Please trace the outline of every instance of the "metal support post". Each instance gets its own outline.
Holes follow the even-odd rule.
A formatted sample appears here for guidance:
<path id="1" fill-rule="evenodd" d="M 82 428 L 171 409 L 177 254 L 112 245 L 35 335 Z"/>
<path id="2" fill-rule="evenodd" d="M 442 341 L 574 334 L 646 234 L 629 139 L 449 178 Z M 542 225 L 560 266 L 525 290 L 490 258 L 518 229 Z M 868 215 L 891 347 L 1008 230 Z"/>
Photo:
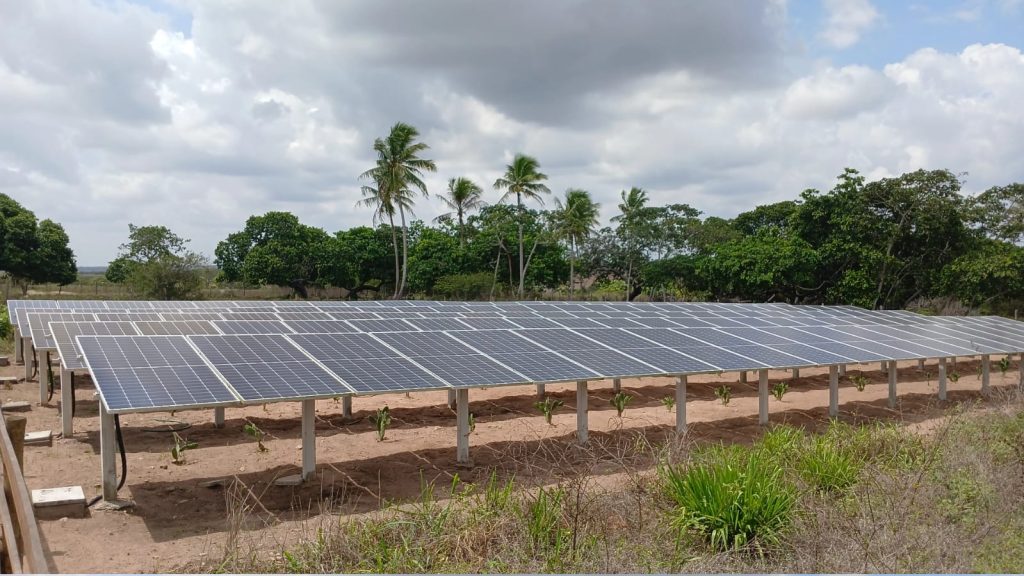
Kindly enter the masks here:
<path id="1" fill-rule="evenodd" d="M 839 367 L 835 365 L 831 365 L 829 368 L 829 416 L 834 418 L 838 415 L 839 377 Z"/>
<path id="2" fill-rule="evenodd" d="M 676 429 L 677 433 L 682 434 L 687 431 L 686 406 L 687 384 L 687 376 L 679 376 L 676 384 L 675 395 L 676 419 Z"/>
<path id="3" fill-rule="evenodd" d="M 617 378 L 614 378 L 612 384 L 612 392 L 617 393 L 621 391 L 621 379 Z"/>
<path id="4" fill-rule="evenodd" d="M 470 464 L 469 449 L 469 409 L 468 388 L 460 388 L 455 391 L 456 397 L 457 435 L 457 462 L 460 464 Z"/>
<path id="5" fill-rule="evenodd" d="M 897 364 L 894 360 L 888 363 L 888 406 L 893 409 L 896 408 L 897 396 Z"/>
<path id="6" fill-rule="evenodd" d="M 759 423 L 762 425 L 767 425 L 769 418 L 769 410 L 768 397 L 769 392 L 768 385 L 768 369 L 761 369 L 759 372 Z"/>
<path id="7" fill-rule="evenodd" d="M 218 407 L 214 409 L 214 424 L 215 428 L 223 428 L 225 424 L 225 407 Z"/>
<path id="8" fill-rule="evenodd" d="M 302 480 L 306 481 L 310 479 L 315 475 L 316 461 L 315 424 L 315 400 L 312 399 L 302 400 Z"/>
<path id="9" fill-rule="evenodd" d="M 117 496 L 116 455 L 116 438 L 114 420 L 114 416 L 107 412 L 101 400 L 99 404 L 100 426 L 101 477 L 102 481 L 102 498 L 106 501 L 116 500 Z"/>
<path id="10" fill-rule="evenodd" d="M 342 399 L 342 414 L 343 418 L 352 418 L 352 396 L 344 396 Z"/>
<path id="11" fill-rule="evenodd" d="M 947 399 L 947 379 L 946 358 L 943 357 L 938 359 L 938 398 L 943 401 Z"/>
<path id="12" fill-rule="evenodd" d="M 62 368 L 60 372 L 61 400 L 61 413 L 62 437 L 66 439 L 73 437 L 73 417 L 74 393 L 71 382 L 73 376 L 70 371 Z"/>
<path id="13" fill-rule="evenodd" d="M 988 394 L 990 390 L 990 368 L 991 364 L 989 355 L 982 355 L 981 393 Z"/>
<path id="14" fill-rule="evenodd" d="M 577 431 L 578 441 L 580 445 L 586 445 L 588 441 L 588 384 L 586 380 L 579 380 L 577 384 L 576 402 L 577 408 Z"/>

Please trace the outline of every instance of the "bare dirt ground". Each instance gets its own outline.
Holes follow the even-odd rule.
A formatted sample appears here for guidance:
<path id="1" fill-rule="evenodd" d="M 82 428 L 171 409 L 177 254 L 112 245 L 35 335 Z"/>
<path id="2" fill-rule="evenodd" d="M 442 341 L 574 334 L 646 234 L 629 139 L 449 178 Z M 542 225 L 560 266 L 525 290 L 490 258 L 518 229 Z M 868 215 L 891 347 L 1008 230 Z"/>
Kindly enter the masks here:
<path id="1" fill-rule="evenodd" d="M 59 572 L 135 572 L 166 571 L 207 558 L 216 559 L 231 533 L 225 489 L 202 487 L 209 480 L 238 478 L 260 503 L 262 520 L 245 525 L 250 535 L 260 530 L 276 543 L 297 537 L 329 507 L 331 516 L 375 511 L 385 502 L 416 498 L 424 481 L 447 485 L 455 473 L 468 482 L 485 479 L 491 470 L 509 467 L 509 454 L 527 455 L 549 441 L 571 444 L 575 437 L 575 385 L 548 385 L 547 392 L 565 402 L 549 427 L 535 406 L 535 388 L 528 386 L 470 390 L 471 411 L 475 416 L 475 430 L 470 438 L 473 468 L 459 468 L 455 460 L 455 418 L 442 391 L 360 398 L 353 401 L 353 417 L 347 422 L 341 415 L 341 404 L 330 400 L 317 402 L 317 479 L 300 487 L 274 487 L 273 479 L 298 472 L 301 464 L 299 404 L 287 403 L 228 410 L 226 427 L 214 428 L 211 411 L 126 415 L 121 420 L 128 459 L 128 478 L 119 495 L 136 503 L 127 511 L 90 511 L 86 518 L 40 521 L 43 534 Z M 58 392 L 48 404 L 38 405 L 38 383 L 22 382 L 0 392 L 2 400 L 29 400 L 28 431 L 54 430 L 52 447 L 25 447 L 25 468 L 29 488 L 81 485 L 89 498 L 99 493 L 100 470 L 97 401 L 88 379 L 79 378 L 74 437 L 59 439 Z M 897 410 L 887 408 L 887 381 L 878 364 L 850 365 L 849 377 L 862 372 L 871 382 L 860 392 L 846 377 L 840 380 L 840 420 L 851 422 L 886 420 L 926 428 L 958 404 L 982 401 L 976 362 L 960 361 L 956 369 L 962 377 L 957 383 L 949 382 L 948 401 L 938 402 L 934 362 L 923 373 L 911 362 L 900 363 Z M 757 382 L 740 384 L 736 373 L 690 377 L 687 408 L 690 437 L 700 442 L 746 442 L 759 435 Z M 623 380 L 623 389 L 635 396 L 620 421 L 610 403 L 611 381 L 590 382 L 589 422 L 592 440 L 641 433 L 655 443 L 672 435 L 675 416 L 660 401 L 674 392 L 674 380 L 667 378 Z M 770 382 L 789 381 L 791 386 L 782 401 L 770 398 L 771 421 L 818 429 L 828 424 L 828 369 L 804 369 L 795 381 L 789 371 L 770 371 Z M 172 465 L 169 452 L 173 443 L 167 419 L 190 424 L 181 434 L 200 446 L 187 452 L 185 465 Z M 368 416 L 385 403 L 390 406 L 394 422 L 384 442 L 378 442 Z M 1011 389 L 1017 385 L 1017 366 L 1002 376 L 993 361 L 992 389 Z M 241 430 L 248 418 L 268 434 L 265 453 Z M 732 387 L 732 402 L 723 407 L 713 389 L 725 382 Z M 0 367 L 0 375 L 23 375 L 23 366 Z"/>

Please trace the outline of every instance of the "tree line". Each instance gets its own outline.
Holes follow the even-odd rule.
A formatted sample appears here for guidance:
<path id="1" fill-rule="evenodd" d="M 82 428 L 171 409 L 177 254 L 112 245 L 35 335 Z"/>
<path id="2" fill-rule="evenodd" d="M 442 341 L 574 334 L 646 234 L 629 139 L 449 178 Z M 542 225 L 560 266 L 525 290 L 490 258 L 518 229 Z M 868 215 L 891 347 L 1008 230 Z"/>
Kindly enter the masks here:
<path id="1" fill-rule="evenodd" d="M 964 177 L 947 170 L 921 170 L 869 182 L 854 169 L 845 169 L 830 190 L 807 189 L 791 200 L 758 206 L 731 219 L 707 216 L 685 202 L 655 206 L 641 187 L 623 191 L 609 226 L 599 227 L 599 207 L 587 190 L 569 188 L 549 206 L 548 179 L 538 159 L 517 153 L 500 178 L 488 185 L 454 175 L 438 196 L 450 211 L 429 223 L 415 218 L 416 203 L 429 195 L 424 176 L 438 170 L 416 128 L 400 122 L 372 144 L 377 161 L 361 174 L 361 205 L 373 209 L 373 223 L 331 233 L 302 223 L 293 213 L 271 212 L 253 217 L 217 245 L 214 255 L 218 282 L 286 286 L 304 298 L 311 287 L 342 287 L 350 298 L 522 298 L 543 295 L 573 298 L 648 298 L 850 304 L 873 308 L 902 308 L 929 298 L 951 298 L 975 308 L 1024 300 L 1024 184 L 994 187 L 973 198 L 960 193 Z M 129 241 L 106 275 L 111 281 L 129 283 L 153 297 L 188 297 L 202 284 L 188 279 L 207 262 L 165 227 L 131 227 Z"/>
<path id="2" fill-rule="evenodd" d="M 32 284 L 51 283 L 65 285 L 77 280 L 77 266 L 74 254 L 69 245 L 69 239 L 63 227 L 50 219 L 38 220 L 35 214 L 7 195 L 0 193 L 0 269 L 8 279 L 7 288 L 17 286 L 25 296 Z"/>

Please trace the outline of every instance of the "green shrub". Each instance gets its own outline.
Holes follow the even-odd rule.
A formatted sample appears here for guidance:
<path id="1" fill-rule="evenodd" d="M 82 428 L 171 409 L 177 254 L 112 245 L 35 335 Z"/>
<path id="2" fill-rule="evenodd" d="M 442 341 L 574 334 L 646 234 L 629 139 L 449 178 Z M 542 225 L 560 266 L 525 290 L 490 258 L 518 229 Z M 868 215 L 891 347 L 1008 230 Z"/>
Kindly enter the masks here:
<path id="1" fill-rule="evenodd" d="M 0 340 L 10 338 L 13 334 L 13 327 L 10 322 L 9 319 L 8 309 L 6 304 L 0 304 Z"/>
<path id="2" fill-rule="evenodd" d="M 731 399 L 731 388 L 727 385 L 723 384 L 715 389 L 715 396 L 721 400 L 722 404 L 727 406 Z"/>
<path id="3" fill-rule="evenodd" d="M 564 404 L 562 400 L 550 397 L 545 397 L 544 400 L 536 403 L 535 407 L 542 412 L 548 425 L 552 425 L 552 416 L 555 411 Z"/>
<path id="4" fill-rule="evenodd" d="M 782 469 L 765 450 L 716 450 L 723 458 L 692 463 L 690 467 L 666 466 L 660 470 L 668 495 L 677 503 L 672 524 L 682 531 L 695 533 L 702 537 L 714 550 L 727 550 L 752 545 L 761 548 L 778 544 L 783 531 L 791 524 L 797 493 L 783 477 Z"/>
<path id="5" fill-rule="evenodd" d="M 617 411 L 617 415 L 621 418 L 623 412 L 632 399 L 633 397 L 630 395 L 620 391 L 613 395 L 610 401 Z"/>
<path id="6" fill-rule="evenodd" d="M 777 425 L 766 431 L 758 445 L 778 462 L 788 462 L 800 452 L 805 438 L 804 432 L 791 426 L 783 425 Z"/>
<path id="7" fill-rule="evenodd" d="M 485 297 L 489 295 L 494 281 L 493 274 L 489 272 L 478 272 L 480 273 L 447 275 L 438 278 L 433 287 L 433 293 L 438 296 L 449 298 L 468 299 L 476 299 Z"/>
<path id="8" fill-rule="evenodd" d="M 861 392 L 865 390 L 868 380 L 865 376 L 861 375 L 857 375 L 850 378 L 854 384 L 857 390 Z"/>
<path id="9" fill-rule="evenodd" d="M 384 441 L 385 439 L 387 429 L 390 427 L 391 421 L 390 411 L 389 407 L 385 405 L 384 407 L 379 409 L 369 417 L 370 421 L 374 425 L 378 440 L 379 441 Z"/>
<path id="10" fill-rule="evenodd" d="M 777 382 L 772 388 L 772 393 L 776 399 L 776 400 L 781 401 L 788 390 L 789 385 L 788 382 Z"/>
<path id="11" fill-rule="evenodd" d="M 811 486 L 822 492 L 841 492 L 852 486 L 856 481 L 863 465 L 859 457 L 848 447 L 844 446 L 829 435 L 825 435 L 812 440 L 798 462 L 798 469 L 801 475 Z"/>
<path id="12" fill-rule="evenodd" d="M 666 396 L 662 398 L 661 403 L 665 406 L 667 410 L 671 412 L 675 406 L 676 402 L 675 398 L 672 396 Z"/>

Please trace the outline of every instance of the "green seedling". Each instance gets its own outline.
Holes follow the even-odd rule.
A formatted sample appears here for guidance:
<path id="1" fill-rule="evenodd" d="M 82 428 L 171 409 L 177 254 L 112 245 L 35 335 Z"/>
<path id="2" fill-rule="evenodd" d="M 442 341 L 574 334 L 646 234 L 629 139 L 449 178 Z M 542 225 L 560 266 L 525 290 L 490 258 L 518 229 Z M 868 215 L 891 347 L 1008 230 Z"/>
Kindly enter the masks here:
<path id="1" fill-rule="evenodd" d="M 386 431 L 389 427 L 391 423 L 391 419 L 389 407 L 385 405 L 384 407 L 379 409 L 372 415 L 369 418 L 371 422 L 375 427 L 378 441 L 382 441 L 385 439 Z"/>
<path id="2" fill-rule="evenodd" d="M 959 380 L 960 376 L 958 372 L 954 371 L 948 374 L 948 379 L 954 383 L 955 383 Z"/>
<path id="3" fill-rule="evenodd" d="M 543 401 L 538 402 L 535 404 L 536 408 L 542 412 L 548 425 L 552 425 L 552 416 L 555 411 L 564 404 L 561 400 L 549 397 L 545 397 Z"/>
<path id="4" fill-rule="evenodd" d="M 243 427 L 243 431 L 246 435 L 251 437 L 256 440 L 258 452 L 268 452 L 268 448 L 264 445 L 263 440 L 265 436 L 265 432 L 252 422 L 247 422 Z"/>
<path id="5" fill-rule="evenodd" d="M 474 414 L 470 411 L 468 418 L 469 430 L 472 434 L 475 430 L 475 418 Z"/>
<path id="6" fill-rule="evenodd" d="M 723 384 L 715 389 L 715 396 L 720 399 L 723 405 L 726 406 L 728 405 L 731 399 L 731 388 L 727 385 Z"/>
<path id="7" fill-rule="evenodd" d="M 777 382 L 772 388 L 772 393 L 777 400 L 781 401 L 788 390 L 789 386 L 788 382 Z"/>
<path id="8" fill-rule="evenodd" d="M 1002 375 L 1002 376 L 1006 377 L 1005 376 L 1010 367 L 1010 361 L 1008 357 L 1002 357 L 998 363 L 998 367 Z"/>
<path id="9" fill-rule="evenodd" d="M 856 388 L 859 392 L 863 392 L 868 384 L 868 379 L 862 375 L 852 376 L 851 380 L 854 384 Z"/>
<path id="10" fill-rule="evenodd" d="M 632 399 L 634 397 L 621 391 L 613 395 L 609 402 L 617 409 L 617 415 L 621 418 L 623 412 Z"/>
<path id="11" fill-rule="evenodd" d="M 671 396 L 664 396 L 661 401 L 666 408 L 670 412 L 674 409 L 676 402 L 675 398 Z"/>
<path id="12" fill-rule="evenodd" d="M 185 463 L 185 452 L 188 450 L 198 448 L 198 443 L 193 441 L 189 441 L 174 431 L 173 435 L 174 445 L 171 450 L 172 462 L 177 465 L 181 465 Z"/>

